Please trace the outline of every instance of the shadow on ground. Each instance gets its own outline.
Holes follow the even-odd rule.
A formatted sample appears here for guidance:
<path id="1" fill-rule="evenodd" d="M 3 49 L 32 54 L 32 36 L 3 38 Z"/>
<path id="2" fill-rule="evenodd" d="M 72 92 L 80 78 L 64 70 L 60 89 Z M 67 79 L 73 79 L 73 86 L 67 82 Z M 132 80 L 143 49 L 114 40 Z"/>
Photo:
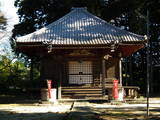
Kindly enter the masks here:
<path id="1" fill-rule="evenodd" d="M 72 111 L 64 112 L 49 112 L 51 111 L 45 112 L 41 112 L 37 111 L 34 113 L 28 113 L 27 111 L 19 112 L 13 111 L 13 109 L 11 109 L 12 106 L 6 104 L 12 104 L 16 103 L 22 105 L 23 108 L 23 104 L 33 104 L 39 102 L 38 99 L 34 99 L 30 96 L 23 96 L 5 95 L 1 95 L 0 98 L 0 103 L 2 106 L 8 105 L 5 108 L 0 110 L 0 120 L 145 120 L 146 112 L 146 107 L 118 107 L 120 106 L 110 108 L 105 106 L 106 105 L 108 104 L 108 101 L 103 101 L 105 100 L 99 101 L 96 100 L 86 101 L 86 105 L 89 103 L 91 105 L 86 107 L 83 101 L 79 103 L 83 105 L 81 106 L 74 106 L 74 107 Z M 160 108 L 156 107 L 152 107 L 150 110 L 150 119 L 147 120 L 160 120 Z M 95 104 L 99 105 L 104 104 L 104 107 L 94 107 Z M 40 106 L 35 106 L 38 107 Z"/>
<path id="2" fill-rule="evenodd" d="M 54 113 L 50 112 L 46 113 L 17 113 L 13 111 L 14 112 L 10 111 L 0 111 L 0 117 L 1 115 L 0 119 L 5 120 L 63 120 L 65 118 L 66 114 L 64 113 Z"/>
<path id="3" fill-rule="evenodd" d="M 14 111 L 6 111 L 8 110 L 2 111 L 1 109 L 0 113 L 0 117 L 1 115 L 0 119 L 5 120 L 101 120 L 97 114 L 93 114 L 93 112 L 80 112 L 76 111 L 63 113 L 57 113 L 59 112 L 55 113 L 54 112 L 40 113 L 17 113 Z"/>
<path id="4" fill-rule="evenodd" d="M 72 118 L 82 118 L 76 120 L 88 120 L 83 118 L 86 116 L 90 116 L 89 118 L 101 120 L 146 120 L 146 107 L 144 106 L 125 107 L 122 105 L 117 105 L 113 107 L 113 105 L 111 108 L 111 105 L 107 107 L 107 106 L 108 105 L 103 102 L 96 102 L 98 101 L 90 102 L 90 101 L 88 102 L 92 105 L 86 106 L 74 107 L 75 111 L 79 111 L 77 112 L 72 114 L 71 120 L 75 120 Z M 156 107 L 151 107 L 150 110 L 150 118 L 147 120 L 160 120 L 160 108 Z M 99 106 L 101 106 L 102 107 L 97 107 L 96 104 Z M 101 103 L 102 103 L 102 105 L 98 105 Z M 81 101 L 80 104 L 82 104 Z M 83 113 L 78 113 L 81 112 Z M 95 103 L 93 104 L 91 103 Z"/>
<path id="5" fill-rule="evenodd" d="M 12 95 L 7 94 L 3 94 L 1 95 L 0 96 L 0 104 L 14 104 L 12 103 L 19 104 L 28 104 L 35 103 L 39 102 L 39 99 L 36 97 L 31 96 L 27 95 L 23 94 L 25 95 L 14 95 L 10 94 Z"/>
<path id="6" fill-rule="evenodd" d="M 107 108 L 103 109 L 99 108 L 97 110 L 97 107 L 95 111 L 99 112 L 100 119 L 105 120 L 146 120 L 146 109 L 143 107 L 139 107 L 129 108 L 125 107 L 127 108 L 120 108 L 116 107 L 118 108 Z M 160 110 L 157 108 L 154 108 L 150 109 L 150 119 L 147 120 L 160 120 L 160 118 L 159 114 Z"/>

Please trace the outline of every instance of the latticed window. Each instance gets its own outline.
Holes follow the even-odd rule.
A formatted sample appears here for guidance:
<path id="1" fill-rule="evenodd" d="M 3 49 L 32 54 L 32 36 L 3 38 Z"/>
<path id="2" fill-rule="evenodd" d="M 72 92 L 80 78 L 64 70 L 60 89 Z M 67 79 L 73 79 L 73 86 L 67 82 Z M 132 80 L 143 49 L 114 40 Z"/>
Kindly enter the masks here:
<path id="1" fill-rule="evenodd" d="M 91 83 L 93 82 L 92 67 L 92 62 L 90 61 L 69 61 L 69 84 L 84 84 Z"/>

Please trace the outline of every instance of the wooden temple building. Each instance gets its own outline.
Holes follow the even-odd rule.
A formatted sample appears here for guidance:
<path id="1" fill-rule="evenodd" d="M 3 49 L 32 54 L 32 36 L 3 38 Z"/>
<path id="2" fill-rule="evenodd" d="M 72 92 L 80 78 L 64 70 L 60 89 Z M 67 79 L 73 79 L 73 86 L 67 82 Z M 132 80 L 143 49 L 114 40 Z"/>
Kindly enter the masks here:
<path id="1" fill-rule="evenodd" d="M 99 18 L 88 12 L 86 8 L 73 8 L 71 12 L 54 22 L 45 27 L 30 34 L 20 37 L 16 39 L 17 50 L 22 52 L 30 56 L 39 56 L 41 60 L 40 80 L 42 84 L 46 84 L 46 80 L 53 80 L 53 87 L 57 88 L 58 94 L 58 99 L 65 98 L 77 98 L 102 97 L 109 94 L 109 92 L 113 85 L 113 80 L 119 80 L 119 88 L 122 88 L 122 77 L 121 62 L 121 58 L 128 56 L 140 49 L 144 47 L 145 40 L 144 36 L 138 35 L 121 29 L 109 24 L 105 21 Z"/>

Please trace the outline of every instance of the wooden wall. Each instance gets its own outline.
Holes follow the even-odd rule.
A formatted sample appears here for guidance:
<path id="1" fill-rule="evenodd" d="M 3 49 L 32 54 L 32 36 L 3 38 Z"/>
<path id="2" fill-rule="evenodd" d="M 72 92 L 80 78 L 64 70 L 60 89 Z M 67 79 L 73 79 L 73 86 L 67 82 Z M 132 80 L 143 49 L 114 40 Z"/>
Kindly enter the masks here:
<path id="1" fill-rule="evenodd" d="M 93 79 L 100 79 L 100 74 L 102 74 L 102 63 L 103 55 L 95 56 L 87 56 L 83 57 L 77 56 L 71 57 L 67 57 L 64 55 L 62 56 L 50 54 L 51 55 L 48 55 L 41 57 L 41 83 L 42 87 L 46 87 L 46 81 L 47 79 L 51 79 L 53 82 L 53 87 L 58 87 L 60 82 L 63 86 L 64 86 L 68 84 L 68 61 L 73 60 L 77 60 L 77 61 L 81 59 L 82 60 L 88 60 L 92 61 L 93 65 Z M 112 57 L 107 60 L 106 61 L 106 77 L 111 83 L 113 79 L 119 79 L 119 62 L 120 58 L 116 57 Z"/>
<path id="2" fill-rule="evenodd" d="M 58 57 L 59 56 L 55 57 L 51 55 L 52 56 L 43 56 L 41 59 L 41 81 L 42 87 L 46 87 L 46 80 L 52 80 L 53 83 L 52 84 L 53 87 L 57 87 L 58 86 L 58 82 L 61 78 L 62 80 L 61 76 L 62 72 L 61 71 L 62 64 Z"/>
<path id="3" fill-rule="evenodd" d="M 119 79 L 119 64 L 120 58 L 116 57 L 112 58 L 110 58 L 110 59 L 106 61 L 106 78 L 108 78 L 108 80 L 117 79 Z"/>

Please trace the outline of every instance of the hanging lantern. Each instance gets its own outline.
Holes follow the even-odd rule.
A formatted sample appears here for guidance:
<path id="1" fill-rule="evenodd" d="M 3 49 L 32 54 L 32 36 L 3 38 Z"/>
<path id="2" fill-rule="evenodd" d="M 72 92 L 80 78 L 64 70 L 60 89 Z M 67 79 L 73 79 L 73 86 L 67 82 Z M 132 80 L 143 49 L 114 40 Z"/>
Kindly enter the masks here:
<path id="1" fill-rule="evenodd" d="M 111 44 L 110 48 L 111 50 L 111 52 L 115 52 L 116 47 L 115 44 Z"/>
<path id="2" fill-rule="evenodd" d="M 48 49 L 48 53 L 52 52 L 52 45 L 50 45 L 46 48 Z"/>

